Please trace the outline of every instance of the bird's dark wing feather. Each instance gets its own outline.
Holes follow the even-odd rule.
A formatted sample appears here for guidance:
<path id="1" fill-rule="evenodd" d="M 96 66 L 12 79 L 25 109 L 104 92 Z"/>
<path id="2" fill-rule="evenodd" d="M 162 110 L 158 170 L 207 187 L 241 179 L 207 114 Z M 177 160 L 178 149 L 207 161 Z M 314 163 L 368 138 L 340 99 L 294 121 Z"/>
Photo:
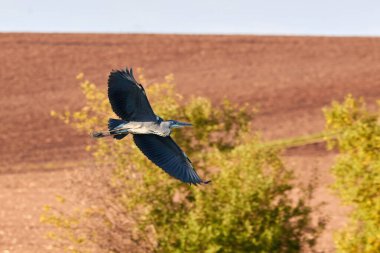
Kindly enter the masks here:
<path id="1" fill-rule="evenodd" d="M 173 140 L 170 136 L 164 137 L 159 136 L 151 134 L 145 135 L 139 135 L 135 134 L 133 137 L 135 143 L 142 152 L 154 163 L 161 168 L 167 173 L 172 176 L 186 183 L 193 184 L 197 184 L 206 183 L 208 182 L 203 182 L 195 171 L 190 160 L 188 158 L 180 148 Z"/>
<path id="2" fill-rule="evenodd" d="M 108 95 L 110 103 L 114 112 L 122 119 L 128 121 L 155 121 L 156 117 L 151 107 L 142 85 L 137 82 L 133 76 L 132 68 L 129 72 L 127 68 L 126 70 L 120 70 L 112 71 L 109 76 L 108 83 Z"/>

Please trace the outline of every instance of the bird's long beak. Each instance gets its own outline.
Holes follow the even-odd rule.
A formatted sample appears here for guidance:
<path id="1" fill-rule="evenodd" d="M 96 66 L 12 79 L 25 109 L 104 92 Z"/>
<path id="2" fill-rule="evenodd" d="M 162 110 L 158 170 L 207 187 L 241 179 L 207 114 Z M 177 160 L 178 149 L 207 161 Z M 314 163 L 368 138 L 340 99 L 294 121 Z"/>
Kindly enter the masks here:
<path id="1" fill-rule="evenodd" d="M 177 128 L 189 126 L 193 126 L 192 125 L 191 123 L 179 122 L 178 121 L 173 125 L 172 126 L 173 128 Z"/>

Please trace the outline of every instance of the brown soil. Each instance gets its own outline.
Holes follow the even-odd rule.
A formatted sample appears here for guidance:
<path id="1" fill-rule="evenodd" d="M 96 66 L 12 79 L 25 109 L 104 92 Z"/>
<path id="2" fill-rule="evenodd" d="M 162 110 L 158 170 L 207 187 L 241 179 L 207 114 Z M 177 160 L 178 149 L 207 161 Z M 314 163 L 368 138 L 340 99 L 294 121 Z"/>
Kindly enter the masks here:
<path id="1" fill-rule="evenodd" d="M 199 95 L 211 97 L 216 103 L 225 97 L 237 102 L 248 102 L 258 107 L 260 112 L 254 122 L 254 128 L 262 132 L 265 139 L 283 138 L 316 132 L 323 129 L 324 122 L 321 108 L 334 99 L 340 100 L 348 93 L 365 97 L 371 105 L 380 95 L 380 38 L 280 37 L 240 36 L 125 35 L 51 34 L 0 34 L 0 83 L 2 90 L 0 94 L 0 143 L 0 201 L 0 252 L 51 252 L 49 242 L 42 237 L 48 229 L 37 221 L 42 206 L 52 201 L 55 195 L 66 191 L 64 174 L 69 174 L 75 170 L 73 165 L 89 159 L 83 147 L 92 140 L 86 135 L 75 132 L 57 120 L 50 117 L 50 110 L 76 109 L 84 104 L 75 76 L 80 72 L 84 72 L 87 78 L 105 89 L 108 74 L 111 69 L 123 68 L 127 65 L 144 68 L 146 77 L 151 81 L 161 80 L 168 73 L 174 73 L 179 91 L 189 97 Z M 318 245 L 320 252 L 333 252 L 332 232 L 344 224 L 347 210 L 330 191 L 328 187 L 333 180 L 329 172 L 329 166 L 333 163 L 334 155 L 325 151 L 323 145 L 312 145 L 290 151 L 285 155 L 289 165 L 295 168 L 299 181 L 307 182 L 317 177 L 319 182 L 314 202 L 326 201 L 327 205 L 323 209 L 330 221 Z"/>

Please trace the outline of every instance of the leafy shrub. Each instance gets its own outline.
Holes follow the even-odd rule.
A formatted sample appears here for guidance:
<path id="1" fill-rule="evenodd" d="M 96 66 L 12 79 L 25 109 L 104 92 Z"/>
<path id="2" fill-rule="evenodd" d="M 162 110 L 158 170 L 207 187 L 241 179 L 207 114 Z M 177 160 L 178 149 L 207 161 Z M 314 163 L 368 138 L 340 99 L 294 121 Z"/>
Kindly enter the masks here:
<path id="1" fill-rule="evenodd" d="M 333 102 L 331 107 L 324 110 L 327 124 L 327 130 L 339 133 L 336 138 L 329 141 L 330 148 L 338 147 L 340 153 L 336 163 L 332 169 L 336 179 L 334 187 L 339 194 L 346 203 L 351 205 L 355 208 L 351 215 L 351 220 L 348 226 L 337 234 L 336 241 L 338 252 L 353 253 L 359 252 L 364 253 L 374 253 L 380 252 L 380 126 L 377 120 L 377 115 L 369 113 L 362 99 L 356 100 L 352 96 L 348 96 L 343 103 Z"/>
<path id="2" fill-rule="evenodd" d="M 290 171 L 284 168 L 277 151 L 261 145 L 258 137 L 250 133 L 250 123 L 254 114 L 247 105 L 241 107 L 226 100 L 218 107 L 213 106 L 209 99 L 198 97 L 186 101 L 174 90 L 173 77 L 169 74 L 164 82 L 146 85 L 146 91 L 156 113 L 166 119 L 175 119 L 192 123 L 194 128 L 178 130 L 173 133 L 175 139 L 192 160 L 197 170 L 203 178 L 214 180 L 210 185 L 197 187 L 186 185 L 171 178 L 141 154 L 130 138 L 120 141 L 109 139 L 97 140 L 88 148 L 94 155 L 98 167 L 80 182 L 90 188 L 91 194 L 86 196 L 87 203 L 81 207 L 74 202 L 74 210 L 62 212 L 56 207 L 48 207 L 42 216 L 42 220 L 55 226 L 59 230 L 53 236 L 63 244 L 66 249 L 75 252 L 84 252 L 93 246 L 107 252 L 299 252 L 303 245 L 313 246 L 321 226 L 312 226 L 310 219 L 311 209 L 307 206 L 308 192 L 296 199 L 290 196 L 292 175 Z M 77 129 L 88 132 L 105 126 L 109 117 L 114 117 L 105 94 L 97 89 L 94 84 L 82 80 L 81 86 L 87 102 L 82 109 L 76 112 L 52 113 L 57 117 Z M 144 83 L 149 83 L 140 75 L 139 79 Z"/>

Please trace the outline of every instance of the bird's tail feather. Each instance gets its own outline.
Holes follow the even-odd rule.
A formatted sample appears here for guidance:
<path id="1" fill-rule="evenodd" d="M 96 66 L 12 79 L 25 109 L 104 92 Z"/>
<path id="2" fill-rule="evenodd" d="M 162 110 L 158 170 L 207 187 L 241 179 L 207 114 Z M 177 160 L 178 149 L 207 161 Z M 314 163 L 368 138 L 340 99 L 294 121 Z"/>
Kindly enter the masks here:
<path id="1" fill-rule="evenodd" d="M 108 121 L 108 127 L 109 131 L 115 130 L 116 129 L 120 126 L 128 122 L 126 122 L 126 121 L 118 119 L 114 119 L 110 118 Z"/>
<path id="2" fill-rule="evenodd" d="M 128 123 L 127 122 L 123 120 L 115 119 L 110 118 L 108 122 L 108 127 L 109 131 L 113 137 L 114 138 L 120 140 L 124 138 L 124 137 L 128 135 L 128 133 L 123 132 L 123 134 L 118 134 L 117 132 L 117 128 L 122 125 L 126 123 Z"/>

